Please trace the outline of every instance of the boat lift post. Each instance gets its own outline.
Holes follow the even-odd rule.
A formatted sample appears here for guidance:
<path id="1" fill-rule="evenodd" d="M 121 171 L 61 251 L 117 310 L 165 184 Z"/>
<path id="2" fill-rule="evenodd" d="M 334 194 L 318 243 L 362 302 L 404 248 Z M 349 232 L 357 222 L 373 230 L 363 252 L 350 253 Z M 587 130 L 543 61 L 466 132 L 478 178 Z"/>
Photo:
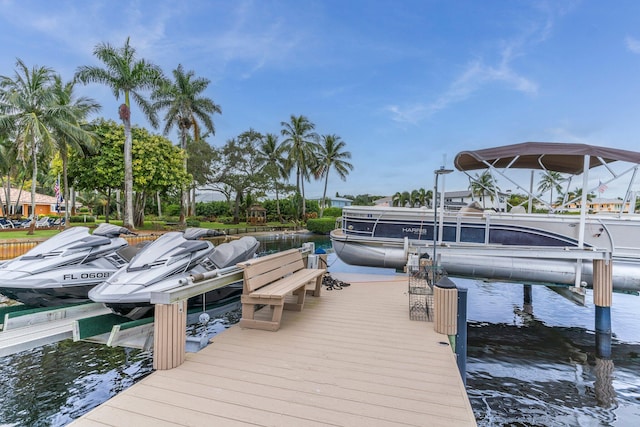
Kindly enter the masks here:
<path id="1" fill-rule="evenodd" d="M 436 248 L 439 240 L 438 231 L 438 223 L 437 219 L 438 209 L 438 203 L 439 201 L 443 210 L 443 194 L 438 197 L 438 179 L 439 175 L 445 175 L 453 172 L 453 169 L 445 169 L 444 164 L 440 168 L 434 171 L 435 176 L 434 195 L 434 203 L 433 201 L 434 209 L 433 239 L 433 260 L 434 276 L 435 278 L 435 272 L 438 268 L 438 264 L 436 256 Z"/>

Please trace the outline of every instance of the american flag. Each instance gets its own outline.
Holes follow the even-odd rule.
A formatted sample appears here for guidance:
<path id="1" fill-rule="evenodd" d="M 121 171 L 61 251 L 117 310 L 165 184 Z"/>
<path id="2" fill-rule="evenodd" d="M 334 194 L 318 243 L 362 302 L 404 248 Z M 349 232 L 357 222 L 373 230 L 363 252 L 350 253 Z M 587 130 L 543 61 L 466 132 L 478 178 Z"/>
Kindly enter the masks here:
<path id="1" fill-rule="evenodd" d="M 599 193 L 603 193 L 604 191 L 608 189 L 608 186 L 600 181 L 599 180 L 599 184 L 597 189 Z"/>
<path id="2" fill-rule="evenodd" d="M 60 206 L 61 200 L 62 200 L 60 191 L 59 178 L 55 181 L 54 189 L 56 200 L 56 212 L 60 212 Z"/>

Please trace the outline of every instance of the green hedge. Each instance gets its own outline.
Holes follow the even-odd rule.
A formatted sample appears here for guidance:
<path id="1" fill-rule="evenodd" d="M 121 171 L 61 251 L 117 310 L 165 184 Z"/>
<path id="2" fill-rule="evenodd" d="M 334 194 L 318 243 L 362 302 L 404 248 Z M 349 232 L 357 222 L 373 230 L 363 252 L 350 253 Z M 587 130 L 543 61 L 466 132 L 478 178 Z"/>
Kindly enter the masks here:
<path id="1" fill-rule="evenodd" d="M 336 217 L 322 217 L 324 218 L 308 219 L 307 221 L 306 228 L 310 231 L 317 234 L 327 234 L 335 228 Z"/>
<path id="2" fill-rule="evenodd" d="M 70 216 L 69 219 L 71 223 L 95 223 L 96 219 L 94 216 L 90 215 L 78 215 L 74 216 Z"/>
<path id="3" fill-rule="evenodd" d="M 323 217 L 332 217 L 336 218 L 341 216 L 342 214 L 342 208 L 336 207 L 328 207 L 330 208 L 326 208 L 323 212 Z"/>

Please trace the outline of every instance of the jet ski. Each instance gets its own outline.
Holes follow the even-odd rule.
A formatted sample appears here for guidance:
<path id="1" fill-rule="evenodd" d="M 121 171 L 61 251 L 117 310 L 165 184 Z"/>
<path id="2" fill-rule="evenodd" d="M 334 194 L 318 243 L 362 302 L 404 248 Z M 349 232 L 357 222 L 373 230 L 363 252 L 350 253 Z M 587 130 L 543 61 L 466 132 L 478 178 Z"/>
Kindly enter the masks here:
<path id="1" fill-rule="evenodd" d="M 102 222 L 91 234 L 88 227 L 71 227 L 48 239 L 27 252 L 0 265 L 0 294 L 29 306 L 38 307 L 48 307 L 88 301 L 88 293 L 91 288 L 104 281 L 129 262 L 136 248 L 129 246 L 127 240 L 119 236 L 125 234 L 135 234 L 126 228 Z"/>
<path id="2" fill-rule="evenodd" d="M 160 292 L 174 289 L 188 283 L 188 278 L 226 268 L 254 257 L 260 243 L 255 237 L 248 236 L 215 246 L 209 241 L 200 239 L 204 237 L 219 235 L 217 231 L 201 228 L 188 228 L 183 232 L 168 232 L 139 251 L 126 266 L 90 291 L 89 298 L 95 302 L 103 303 L 115 313 L 134 320 L 151 315 L 154 307 L 150 302 L 151 292 Z M 229 285 L 206 293 L 204 299 L 207 304 L 242 294 L 242 283 Z M 203 298 L 195 297 L 188 300 L 188 305 L 192 307 L 202 302 Z"/>

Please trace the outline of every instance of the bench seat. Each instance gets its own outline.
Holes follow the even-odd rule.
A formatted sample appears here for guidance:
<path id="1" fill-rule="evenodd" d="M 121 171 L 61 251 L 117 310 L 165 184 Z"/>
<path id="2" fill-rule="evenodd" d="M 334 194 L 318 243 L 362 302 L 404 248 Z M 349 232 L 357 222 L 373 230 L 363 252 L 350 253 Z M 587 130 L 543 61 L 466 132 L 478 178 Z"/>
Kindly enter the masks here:
<path id="1" fill-rule="evenodd" d="M 244 274 L 243 294 L 241 298 L 242 308 L 242 318 L 239 323 L 240 327 L 277 331 L 280 327 L 283 309 L 298 311 L 303 310 L 305 295 L 309 293 L 315 296 L 320 296 L 323 276 L 326 270 L 305 268 L 300 250 L 292 249 L 241 263 L 237 265 L 243 268 Z M 271 321 L 255 319 L 255 311 L 259 305 L 269 305 L 273 311 Z M 291 295 L 295 296 L 295 302 L 285 302 L 285 297 Z M 306 290 L 307 284 L 313 284 L 313 288 Z"/>

